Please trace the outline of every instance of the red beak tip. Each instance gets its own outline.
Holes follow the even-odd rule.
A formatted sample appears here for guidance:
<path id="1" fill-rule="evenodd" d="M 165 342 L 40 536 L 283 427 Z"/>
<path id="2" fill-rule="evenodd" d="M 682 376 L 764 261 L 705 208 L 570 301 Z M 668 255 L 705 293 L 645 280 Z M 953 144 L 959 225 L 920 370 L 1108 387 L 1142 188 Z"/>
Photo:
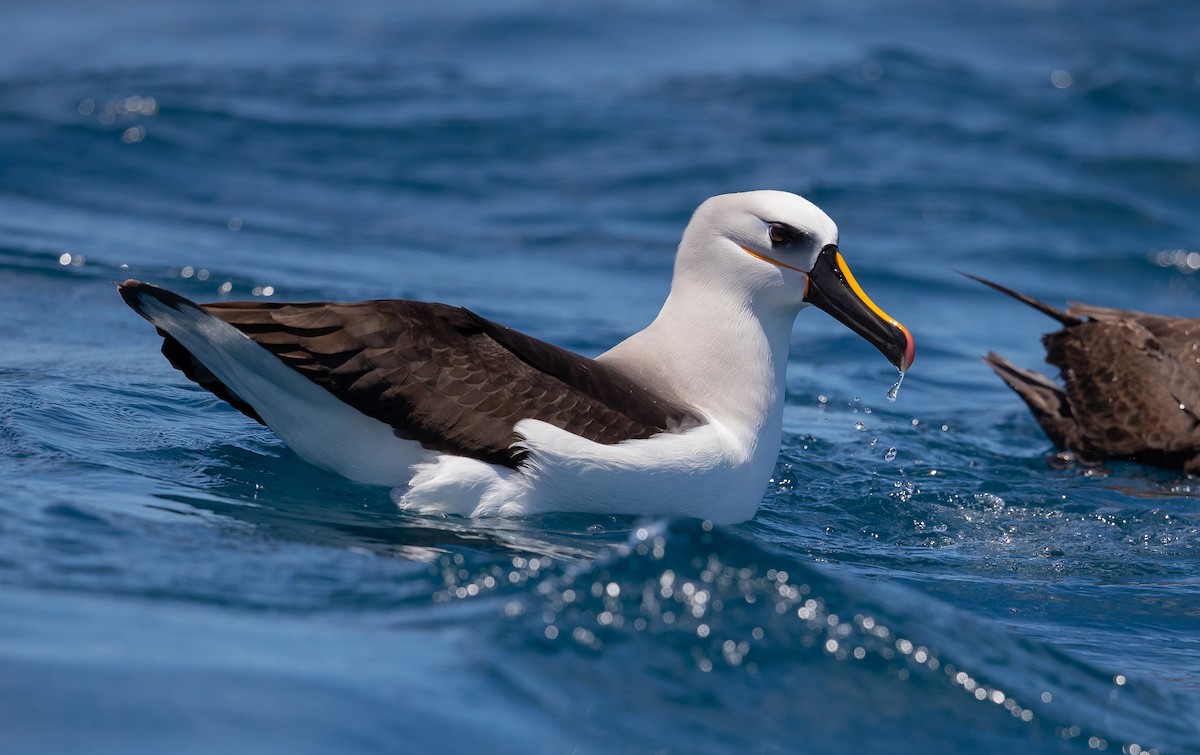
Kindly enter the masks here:
<path id="1" fill-rule="evenodd" d="M 915 359 L 915 342 L 910 333 L 905 330 L 905 333 L 907 342 L 904 354 L 900 368 L 900 372 L 906 372 L 911 366 Z"/>

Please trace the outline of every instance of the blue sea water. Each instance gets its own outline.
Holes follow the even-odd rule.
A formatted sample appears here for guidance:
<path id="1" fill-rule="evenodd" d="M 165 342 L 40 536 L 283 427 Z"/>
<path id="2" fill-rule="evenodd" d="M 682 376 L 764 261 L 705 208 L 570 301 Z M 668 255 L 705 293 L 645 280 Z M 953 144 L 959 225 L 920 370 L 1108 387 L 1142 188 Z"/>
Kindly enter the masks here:
<path id="1" fill-rule="evenodd" d="M 1134 465 L 1052 468 L 1049 444 L 1020 402 L 978 359 L 990 349 L 1034 367 L 1053 322 L 956 274 L 970 271 L 1040 296 L 1200 317 L 1200 6 L 1190 0 L 934 2 L 486 2 L 309 4 L 280 2 L 9 2 L 0 11 L 0 752 L 22 753 L 355 752 L 1200 752 L 1200 481 Z M 870 295 L 915 334 L 919 357 L 895 404 L 884 399 L 896 373 L 876 351 L 818 310 L 802 312 L 794 334 L 782 453 L 757 518 L 740 526 L 588 516 L 469 521 L 399 514 L 384 490 L 359 486 L 302 463 L 267 431 L 189 383 L 160 357 L 154 332 L 117 298 L 112 282 L 136 276 L 201 300 L 414 298 L 450 302 L 584 353 L 596 354 L 651 320 L 666 292 L 675 243 L 693 208 L 710 194 L 757 188 L 790 189 L 814 200 L 839 222 L 845 254 Z"/>

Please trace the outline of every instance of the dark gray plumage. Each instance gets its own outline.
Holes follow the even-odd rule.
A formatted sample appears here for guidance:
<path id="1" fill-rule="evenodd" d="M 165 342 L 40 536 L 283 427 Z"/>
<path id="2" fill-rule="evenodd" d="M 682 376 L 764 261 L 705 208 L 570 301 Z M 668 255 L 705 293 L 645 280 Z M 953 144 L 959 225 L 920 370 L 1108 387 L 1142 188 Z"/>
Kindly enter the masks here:
<path id="1" fill-rule="evenodd" d="M 1083 462 L 1097 462 L 1108 459 L 1128 460 L 1200 474 L 1200 320 L 1073 303 L 1064 311 L 990 281 L 967 276 L 1031 306 L 1059 321 L 1065 327 L 1043 337 L 1048 363 L 1058 368 L 1064 384 L 1062 388 L 1038 373 L 1021 369 L 991 351 L 983 360 L 1025 401 L 1046 434 L 1058 447 L 1072 452 Z"/>
<path id="2" fill-rule="evenodd" d="M 361 412 L 391 426 L 396 435 L 436 450 L 515 468 L 525 456 L 513 427 L 520 419 L 538 419 L 599 443 L 610 444 L 694 426 L 699 421 L 687 410 L 635 383 L 619 370 L 497 324 L 463 308 L 404 300 L 380 300 L 352 303 L 220 302 L 198 306 L 238 329 L 301 374 Z M 186 376 L 257 421 L 263 422 L 254 409 L 229 389 L 175 339 L 161 330 L 164 356 Z M 125 301 L 140 313 L 139 299 L 150 296 L 176 308 L 187 300 L 167 290 L 130 279 L 118 286 Z"/>

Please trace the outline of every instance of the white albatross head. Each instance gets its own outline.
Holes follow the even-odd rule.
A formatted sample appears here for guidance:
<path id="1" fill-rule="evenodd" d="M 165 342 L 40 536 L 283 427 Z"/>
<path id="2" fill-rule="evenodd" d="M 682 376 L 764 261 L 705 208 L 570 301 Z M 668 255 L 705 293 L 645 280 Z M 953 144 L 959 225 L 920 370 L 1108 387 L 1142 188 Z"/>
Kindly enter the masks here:
<path id="1" fill-rule="evenodd" d="M 686 229 L 677 254 L 672 288 L 720 292 L 741 299 L 761 316 L 792 318 L 809 303 L 827 312 L 876 347 L 903 372 L 911 365 L 915 355 L 914 341 L 906 328 L 874 304 L 855 280 L 838 248 L 838 227 L 821 209 L 801 196 L 781 191 L 763 190 L 713 196 L 698 207 Z"/>

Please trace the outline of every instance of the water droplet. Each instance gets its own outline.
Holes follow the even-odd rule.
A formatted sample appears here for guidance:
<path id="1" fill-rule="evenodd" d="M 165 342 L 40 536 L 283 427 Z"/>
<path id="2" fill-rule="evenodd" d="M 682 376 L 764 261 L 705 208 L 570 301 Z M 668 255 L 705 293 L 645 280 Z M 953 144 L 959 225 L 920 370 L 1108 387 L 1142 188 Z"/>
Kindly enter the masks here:
<path id="1" fill-rule="evenodd" d="M 863 422 L 859 421 L 860 422 L 856 422 L 854 426 L 856 430 L 861 431 L 865 430 L 866 426 Z"/>
<path id="2" fill-rule="evenodd" d="M 887 399 L 892 402 L 896 401 L 900 387 L 903 381 L 905 375 L 905 371 L 899 371 L 897 380 L 888 391 L 886 395 Z"/>
<path id="3" fill-rule="evenodd" d="M 885 461 L 893 461 L 896 457 L 897 449 L 891 446 L 886 452 L 884 456 Z"/>

